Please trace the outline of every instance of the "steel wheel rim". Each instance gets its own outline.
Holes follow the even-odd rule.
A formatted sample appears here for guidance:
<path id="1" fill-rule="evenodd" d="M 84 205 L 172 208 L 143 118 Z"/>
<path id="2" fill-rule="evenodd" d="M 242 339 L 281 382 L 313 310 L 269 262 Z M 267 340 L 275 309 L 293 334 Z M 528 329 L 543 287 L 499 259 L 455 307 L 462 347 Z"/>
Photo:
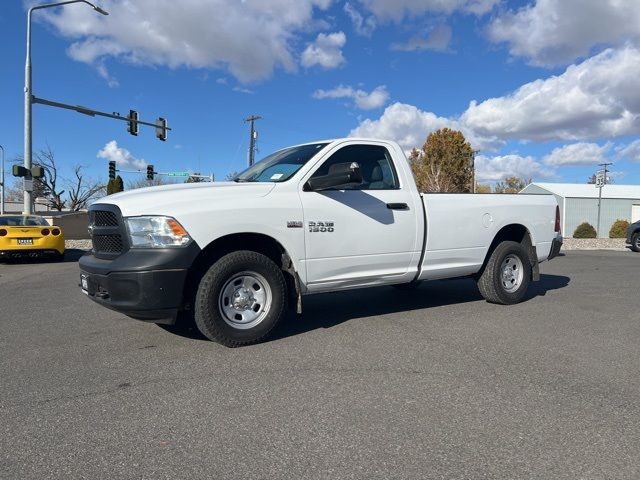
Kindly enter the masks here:
<path id="1" fill-rule="evenodd" d="M 524 274 L 523 261 L 516 255 L 510 254 L 506 256 L 501 265 L 500 273 L 502 286 L 507 293 L 512 293 L 518 290 L 524 278 Z"/>
<path id="2" fill-rule="evenodd" d="M 262 275 L 251 271 L 245 271 L 233 275 L 224 285 L 220 291 L 218 302 L 219 311 L 226 323 L 233 328 L 243 330 L 253 328 L 262 322 L 268 313 L 272 302 L 272 292 L 268 282 Z"/>
<path id="3" fill-rule="evenodd" d="M 636 235 L 635 244 L 636 248 L 640 249 L 640 235 Z"/>

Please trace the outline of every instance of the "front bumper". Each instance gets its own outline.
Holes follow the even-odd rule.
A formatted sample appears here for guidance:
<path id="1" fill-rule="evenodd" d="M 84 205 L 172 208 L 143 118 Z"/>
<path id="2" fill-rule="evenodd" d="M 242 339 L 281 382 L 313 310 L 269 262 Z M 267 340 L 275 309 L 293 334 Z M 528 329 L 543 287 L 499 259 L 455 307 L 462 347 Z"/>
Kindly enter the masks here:
<path id="1" fill-rule="evenodd" d="M 112 260 L 101 259 L 89 254 L 82 257 L 79 262 L 80 268 L 80 286 L 90 299 L 105 307 L 122 313 L 133 318 L 158 323 L 174 323 L 178 311 L 184 307 L 183 302 L 184 285 L 187 278 L 189 269 L 200 251 L 198 246 L 193 241 L 188 247 L 168 249 L 131 249 Z"/>
<path id="2" fill-rule="evenodd" d="M 550 260 L 558 256 L 560 252 L 563 242 L 562 236 L 558 236 L 552 240 L 552 243 L 550 251 L 548 258 L 548 260 Z"/>

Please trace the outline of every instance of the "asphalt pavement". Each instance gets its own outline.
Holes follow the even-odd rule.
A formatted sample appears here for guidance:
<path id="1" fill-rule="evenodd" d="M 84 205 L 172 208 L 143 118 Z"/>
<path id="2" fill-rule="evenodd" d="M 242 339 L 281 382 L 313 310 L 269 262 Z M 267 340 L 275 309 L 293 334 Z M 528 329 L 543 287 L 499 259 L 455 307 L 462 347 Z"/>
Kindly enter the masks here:
<path id="1" fill-rule="evenodd" d="M 128 318 L 95 305 L 78 290 L 78 263 L 0 264 L 0 479 L 228 478 L 357 479 L 415 478 L 470 479 L 493 478 L 518 479 L 640 479 L 640 255 L 627 252 L 571 252 L 541 266 L 542 277 L 523 304 L 502 307 L 484 302 L 471 279 L 425 283 L 413 292 L 387 287 L 305 297 L 303 316 L 290 319 L 267 343 L 232 350 L 207 341 L 188 328 L 173 332 Z"/>

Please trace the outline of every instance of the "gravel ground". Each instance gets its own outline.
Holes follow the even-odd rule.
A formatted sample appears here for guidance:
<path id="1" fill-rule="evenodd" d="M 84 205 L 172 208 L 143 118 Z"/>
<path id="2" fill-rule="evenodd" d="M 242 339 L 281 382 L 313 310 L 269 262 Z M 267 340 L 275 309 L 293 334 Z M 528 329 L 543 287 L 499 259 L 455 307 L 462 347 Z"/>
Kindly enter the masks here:
<path id="1" fill-rule="evenodd" d="M 588 239 L 565 238 L 563 240 L 562 250 L 609 250 L 624 251 L 628 249 L 625 243 L 625 239 L 612 239 L 608 238 Z"/>

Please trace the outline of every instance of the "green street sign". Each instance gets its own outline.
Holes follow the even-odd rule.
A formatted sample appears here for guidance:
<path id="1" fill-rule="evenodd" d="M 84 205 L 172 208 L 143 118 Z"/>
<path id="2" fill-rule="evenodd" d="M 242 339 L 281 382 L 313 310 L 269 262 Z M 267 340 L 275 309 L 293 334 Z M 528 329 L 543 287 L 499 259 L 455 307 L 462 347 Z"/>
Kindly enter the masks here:
<path id="1" fill-rule="evenodd" d="M 189 172 L 171 172 L 167 173 L 167 176 L 174 176 L 183 177 L 187 177 L 190 175 Z"/>

